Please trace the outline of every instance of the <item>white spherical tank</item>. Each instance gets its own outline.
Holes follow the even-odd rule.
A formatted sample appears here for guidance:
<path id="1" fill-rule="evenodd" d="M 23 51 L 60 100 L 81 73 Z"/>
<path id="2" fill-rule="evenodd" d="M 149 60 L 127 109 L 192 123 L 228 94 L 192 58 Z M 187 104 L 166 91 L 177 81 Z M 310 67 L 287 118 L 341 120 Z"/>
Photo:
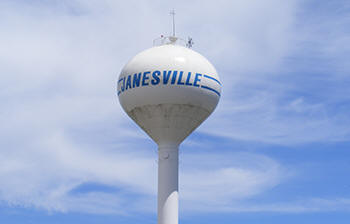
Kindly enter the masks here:
<path id="1" fill-rule="evenodd" d="M 118 94 L 121 105 L 126 112 L 153 140 L 159 144 L 169 144 L 167 143 L 179 144 L 197 127 L 208 117 L 215 108 L 219 100 L 221 91 L 221 85 L 216 70 L 208 60 L 198 53 L 188 48 L 177 45 L 169 44 L 153 47 L 138 54 L 126 64 L 121 73 L 118 82 Z"/>
<path id="2" fill-rule="evenodd" d="M 158 224 L 178 224 L 178 145 L 211 114 L 217 105 L 221 92 L 221 83 L 214 67 L 208 60 L 198 53 L 188 48 L 174 44 L 178 38 L 170 37 L 170 43 L 148 49 L 138 54 L 125 65 L 119 77 L 117 90 L 120 103 L 126 112 L 158 145 L 159 162 L 158 167 Z"/>

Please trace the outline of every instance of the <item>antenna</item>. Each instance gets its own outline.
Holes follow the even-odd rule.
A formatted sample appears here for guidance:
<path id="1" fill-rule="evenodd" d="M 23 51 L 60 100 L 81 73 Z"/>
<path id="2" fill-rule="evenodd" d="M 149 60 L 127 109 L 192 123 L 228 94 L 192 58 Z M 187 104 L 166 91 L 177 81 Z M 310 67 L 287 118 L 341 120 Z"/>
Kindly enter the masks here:
<path id="1" fill-rule="evenodd" d="M 171 16 L 172 14 L 173 20 L 173 36 L 175 36 L 175 10 L 174 9 L 170 11 Z"/>

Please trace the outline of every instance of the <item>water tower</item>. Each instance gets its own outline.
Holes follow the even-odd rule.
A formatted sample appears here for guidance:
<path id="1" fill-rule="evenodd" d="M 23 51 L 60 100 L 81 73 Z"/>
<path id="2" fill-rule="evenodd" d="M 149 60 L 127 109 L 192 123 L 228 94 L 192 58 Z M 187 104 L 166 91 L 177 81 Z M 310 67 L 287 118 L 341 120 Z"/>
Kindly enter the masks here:
<path id="1" fill-rule="evenodd" d="M 221 91 L 221 84 L 215 68 L 205 57 L 187 47 L 183 40 L 174 36 L 164 37 L 156 40 L 153 47 L 138 54 L 129 61 L 122 70 L 118 80 L 117 91 L 120 103 L 125 112 L 158 144 L 158 224 L 178 224 L 178 151 L 180 143 L 197 128 L 214 110 L 219 100 Z"/>

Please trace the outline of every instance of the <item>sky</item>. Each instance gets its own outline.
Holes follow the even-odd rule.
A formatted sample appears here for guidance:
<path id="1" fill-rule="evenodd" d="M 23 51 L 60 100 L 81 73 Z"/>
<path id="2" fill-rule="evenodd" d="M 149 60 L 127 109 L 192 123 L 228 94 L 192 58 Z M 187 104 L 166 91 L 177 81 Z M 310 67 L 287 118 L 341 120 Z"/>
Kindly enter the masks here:
<path id="1" fill-rule="evenodd" d="M 176 33 L 181 38 L 193 37 L 193 49 L 206 57 L 216 68 L 223 84 L 221 99 L 214 113 L 180 145 L 180 223 L 244 223 L 248 224 L 275 223 L 349 223 L 350 209 L 350 2 L 345 0 L 327 1 L 312 0 L 190 1 L 46 0 L 0 0 L 0 223 L 68 223 L 122 223 L 156 223 L 157 161 L 157 146 L 122 110 L 116 95 L 117 79 L 122 68 L 135 54 L 152 46 L 152 41 L 162 35 L 170 35 L 172 31 L 170 10 L 176 9 Z"/>

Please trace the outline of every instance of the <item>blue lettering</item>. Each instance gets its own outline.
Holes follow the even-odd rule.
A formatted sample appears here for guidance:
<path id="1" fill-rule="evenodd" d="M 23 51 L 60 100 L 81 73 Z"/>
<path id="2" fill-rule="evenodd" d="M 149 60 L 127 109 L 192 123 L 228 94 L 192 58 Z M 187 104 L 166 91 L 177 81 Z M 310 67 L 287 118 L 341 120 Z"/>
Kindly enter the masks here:
<path id="1" fill-rule="evenodd" d="M 135 73 L 133 76 L 133 88 L 138 87 L 140 86 L 141 74 L 142 73 Z"/>
<path id="2" fill-rule="evenodd" d="M 124 79 L 119 79 L 118 82 L 118 95 L 123 91 L 119 90 L 121 89 L 121 85 L 120 82 Z"/>
<path id="3" fill-rule="evenodd" d="M 200 85 L 196 83 L 202 80 L 198 77 L 201 77 L 203 75 L 199 73 L 196 73 L 194 81 L 193 86 L 199 87 Z"/>
<path id="4" fill-rule="evenodd" d="M 191 73 L 192 72 L 188 72 L 188 73 L 185 85 L 191 86 L 194 84 L 190 83 Z"/>
<path id="5" fill-rule="evenodd" d="M 163 83 L 165 86 L 168 82 L 171 74 L 171 71 L 163 71 Z"/>
<path id="6" fill-rule="evenodd" d="M 202 77 L 210 78 L 214 80 L 214 78 L 208 77 L 199 73 L 195 73 L 192 83 L 191 77 L 192 79 L 192 72 L 188 72 L 186 79 L 184 76 L 184 71 L 172 70 L 166 70 L 162 71 L 156 70 L 154 71 L 148 71 L 137 73 L 130 75 L 124 77 L 118 80 L 118 95 L 127 90 L 130 89 L 142 86 L 155 85 L 159 85 L 161 81 L 161 78 L 163 78 L 163 83 L 165 85 L 169 84 L 174 85 L 182 85 L 198 87 L 209 88 L 200 84 Z M 163 77 L 161 76 L 163 72 Z"/>
<path id="7" fill-rule="evenodd" d="M 148 75 L 152 72 L 146 71 L 148 72 L 144 72 L 143 75 L 142 86 L 146 86 L 150 84 L 147 82 L 146 82 L 149 78 L 149 76 Z"/>
<path id="8" fill-rule="evenodd" d="M 130 88 L 131 89 L 132 88 L 131 85 L 131 75 L 130 75 L 127 77 L 126 88 L 125 87 L 126 90 Z"/>
<path id="9" fill-rule="evenodd" d="M 171 82 L 172 85 L 175 84 L 177 75 L 177 71 L 173 71 L 173 74 Z"/>
<path id="10" fill-rule="evenodd" d="M 125 88 L 125 77 L 122 78 L 123 82 L 123 83 L 121 87 L 121 91 L 124 92 Z"/>
<path id="11" fill-rule="evenodd" d="M 160 80 L 159 75 L 162 73 L 159 71 L 154 71 L 152 74 L 153 79 L 152 79 L 151 83 L 153 84 L 151 85 L 155 85 L 159 84 Z"/>
<path id="12" fill-rule="evenodd" d="M 183 74 L 183 71 L 180 71 L 179 76 L 179 78 L 177 84 L 180 85 L 184 85 L 184 82 L 181 82 Z"/>

